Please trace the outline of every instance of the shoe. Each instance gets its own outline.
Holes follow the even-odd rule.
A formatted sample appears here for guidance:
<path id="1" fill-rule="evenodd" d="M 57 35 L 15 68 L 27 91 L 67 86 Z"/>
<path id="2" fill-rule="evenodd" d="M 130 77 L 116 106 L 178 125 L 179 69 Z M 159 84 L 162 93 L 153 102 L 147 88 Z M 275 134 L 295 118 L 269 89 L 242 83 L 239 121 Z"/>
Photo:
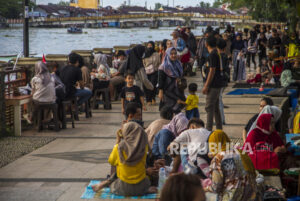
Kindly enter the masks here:
<path id="1" fill-rule="evenodd" d="M 23 117 L 27 122 L 29 124 L 33 124 L 32 120 L 30 119 L 28 114 L 24 114 Z"/>

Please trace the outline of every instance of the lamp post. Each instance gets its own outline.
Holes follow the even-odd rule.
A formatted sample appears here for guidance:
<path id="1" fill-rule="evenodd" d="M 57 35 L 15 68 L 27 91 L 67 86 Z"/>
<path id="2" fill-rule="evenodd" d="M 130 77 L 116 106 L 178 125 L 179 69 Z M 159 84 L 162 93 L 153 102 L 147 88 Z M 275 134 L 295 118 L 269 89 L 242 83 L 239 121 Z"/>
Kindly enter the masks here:
<path id="1" fill-rule="evenodd" d="M 23 49 L 24 57 L 29 57 L 29 0 L 24 0 L 24 11 L 23 16 L 24 20 L 23 25 Z"/>

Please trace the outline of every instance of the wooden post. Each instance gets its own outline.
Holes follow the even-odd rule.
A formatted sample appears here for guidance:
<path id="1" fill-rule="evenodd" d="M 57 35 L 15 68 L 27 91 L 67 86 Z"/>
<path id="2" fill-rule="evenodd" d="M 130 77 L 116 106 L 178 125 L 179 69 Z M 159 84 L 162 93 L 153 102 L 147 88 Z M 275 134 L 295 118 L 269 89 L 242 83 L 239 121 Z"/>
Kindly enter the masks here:
<path id="1" fill-rule="evenodd" d="M 6 135 L 6 114 L 5 97 L 5 92 L 4 94 L 5 88 L 5 72 L 1 69 L 4 69 L 0 67 L 0 91 L 1 89 L 0 98 L 0 137 L 2 137 Z"/>

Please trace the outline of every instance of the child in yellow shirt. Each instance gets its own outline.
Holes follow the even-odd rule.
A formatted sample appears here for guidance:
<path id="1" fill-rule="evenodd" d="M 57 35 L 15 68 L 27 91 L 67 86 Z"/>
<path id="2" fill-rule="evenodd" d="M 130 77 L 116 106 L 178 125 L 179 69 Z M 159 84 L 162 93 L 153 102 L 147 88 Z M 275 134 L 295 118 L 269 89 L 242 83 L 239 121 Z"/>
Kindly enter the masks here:
<path id="1" fill-rule="evenodd" d="M 186 105 L 186 117 L 190 120 L 192 118 L 200 118 L 199 112 L 198 108 L 199 98 L 196 94 L 197 89 L 198 87 L 196 83 L 190 83 L 188 87 L 190 95 L 189 94 L 185 102 L 184 101 L 180 101 L 180 103 Z"/>

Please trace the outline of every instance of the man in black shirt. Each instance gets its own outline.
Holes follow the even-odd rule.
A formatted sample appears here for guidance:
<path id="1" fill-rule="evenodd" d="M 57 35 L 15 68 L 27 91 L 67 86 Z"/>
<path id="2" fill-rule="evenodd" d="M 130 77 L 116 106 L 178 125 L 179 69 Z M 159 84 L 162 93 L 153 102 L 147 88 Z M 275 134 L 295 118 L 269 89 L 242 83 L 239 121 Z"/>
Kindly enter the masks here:
<path id="1" fill-rule="evenodd" d="M 259 64 L 260 68 L 262 64 L 262 61 L 261 63 L 262 59 L 267 57 L 266 53 L 267 39 L 264 33 L 260 33 L 259 36 L 258 41 L 257 39 L 258 48 Z"/>
<path id="2" fill-rule="evenodd" d="M 69 64 L 61 69 L 60 69 L 59 73 L 59 77 L 60 77 L 62 82 L 64 83 L 66 91 L 66 98 L 69 99 L 74 97 L 78 97 L 79 98 L 77 102 L 78 105 L 80 105 L 86 101 L 92 96 L 92 92 L 89 90 L 83 88 L 82 79 L 82 74 L 79 64 L 80 66 L 79 61 L 81 56 L 75 53 L 71 53 L 69 56 Z M 80 88 L 76 88 L 76 87 L 77 82 L 78 84 L 79 82 Z"/>
<path id="3" fill-rule="evenodd" d="M 206 126 L 209 131 L 212 131 L 213 123 L 213 119 L 215 115 L 216 127 L 218 129 L 222 129 L 222 123 L 220 110 L 219 105 L 219 98 L 222 87 L 226 87 L 225 86 L 226 83 L 222 81 L 222 77 L 220 69 L 220 59 L 216 46 L 217 39 L 213 36 L 209 36 L 206 41 L 206 46 L 208 50 L 209 54 L 209 69 L 207 77 L 207 79 L 202 90 L 202 94 L 206 94 L 206 105 L 205 109 L 207 113 L 207 122 Z"/>
<path id="4" fill-rule="evenodd" d="M 278 51 L 278 55 L 280 55 L 281 40 L 280 37 L 279 37 L 277 32 L 275 28 L 272 32 L 272 37 L 269 39 L 268 44 L 269 49 L 272 50 L 276 49 Z"/>

